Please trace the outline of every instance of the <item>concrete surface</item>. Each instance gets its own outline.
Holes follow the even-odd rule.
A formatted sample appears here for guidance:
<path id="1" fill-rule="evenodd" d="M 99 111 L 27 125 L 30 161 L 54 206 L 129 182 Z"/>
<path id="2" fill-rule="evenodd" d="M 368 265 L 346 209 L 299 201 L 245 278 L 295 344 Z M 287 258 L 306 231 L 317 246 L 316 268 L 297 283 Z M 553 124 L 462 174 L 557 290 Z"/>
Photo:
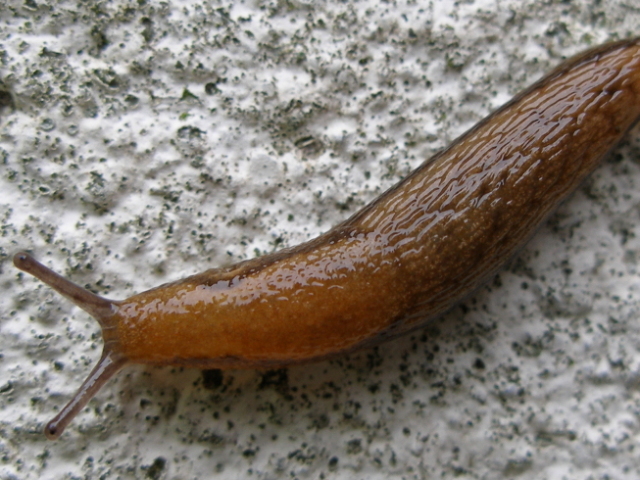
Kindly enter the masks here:
<path id="1" fill-rule="evenodd" d="M 224 373 L 172 368 L 129 367 L 103 389 L 57 442 L 48 442 L 41 433 L 45 423 L 66 403 L 99 356 L 101 341 L 97 323 L 51 290 L 13 268 L 11 255 L 22 248 L 74 281 L 108 297 L 120 298 L 217 265 L 224 265 L 309 239 L 358 210 L 472 125 L 570 55 L 595 44 L 639 34 L 640 10 L 630 2 L 444 1 L 291 1 L 199 2 L 7 0 L 0 7 L 0 281 L 0 479 L 294 479 L 635 479 L 640 477 L 640 294 L 639 290 L 640 132 L 637 128 L 492 284 L 421 332 L 341 359 L 272 372 L 247 371 Z"/>

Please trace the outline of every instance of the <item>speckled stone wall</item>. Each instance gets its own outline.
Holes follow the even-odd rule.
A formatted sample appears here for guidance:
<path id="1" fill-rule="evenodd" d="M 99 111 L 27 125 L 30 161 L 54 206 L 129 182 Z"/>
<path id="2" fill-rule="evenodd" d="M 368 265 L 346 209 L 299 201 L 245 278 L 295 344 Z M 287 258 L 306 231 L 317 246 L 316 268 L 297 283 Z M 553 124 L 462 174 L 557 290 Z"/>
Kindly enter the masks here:
<path id="1" fill-rule="evenodd" d="M 564 58 L 601 42 L 639 34 L 640 11 L 632 2 L 602 1 L 272 1 L 200 2 L 4 0 L 0 10 L 0 479 L 449 479 L 637 479 L 640 474 L 640 279 L 638 275 L 640 208 L 640 131 L 636 128 L 589 181 L 556 214 L 505 271 L 480 292 L 423 331 L 337 360 L 276 371 L 205 372 L 175 368 L 128 367 L 102 390 L 57 442 L 46 441 L 42 426 L 65 404 L 99 357 L 102 341 L 96 321 L 11 265 L 11 255 L 23 248 L 68 278 L 106 297 L 120 298 L 217 265 L 225 265 L 310 239 L 353 213 Z"/>

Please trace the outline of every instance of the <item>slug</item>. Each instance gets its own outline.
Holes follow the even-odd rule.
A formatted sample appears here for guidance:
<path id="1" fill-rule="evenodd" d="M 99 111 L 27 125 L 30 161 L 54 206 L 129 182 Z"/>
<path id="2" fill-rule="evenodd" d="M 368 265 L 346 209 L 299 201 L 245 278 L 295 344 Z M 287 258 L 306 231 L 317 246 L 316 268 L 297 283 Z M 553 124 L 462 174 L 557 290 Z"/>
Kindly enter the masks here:
<path id="1" fill-rule="evenodd" d="M 507 103 L 349 219 L 312 241 L 268 255 L 223 268 L 214 268 L 173 283 L 169 283 L 118 302 L 92 294 L 55 273 L 22 251 L 14 256 L 15 266 L 44 282 L 97 319 L 102 329 L 104 347 L 101 359 L 70 402 L 44 427 L 47 438 L 55 439 L 105 382 L 127 363 L 138 363 L 224 369 L 274 367 L 327 358 L 409 332 L 438 316 L 490 279 L 535 231 L 544 219 L 576 188 L 640 116 L 640 38 L 600 46 L 571 59 Z"/>

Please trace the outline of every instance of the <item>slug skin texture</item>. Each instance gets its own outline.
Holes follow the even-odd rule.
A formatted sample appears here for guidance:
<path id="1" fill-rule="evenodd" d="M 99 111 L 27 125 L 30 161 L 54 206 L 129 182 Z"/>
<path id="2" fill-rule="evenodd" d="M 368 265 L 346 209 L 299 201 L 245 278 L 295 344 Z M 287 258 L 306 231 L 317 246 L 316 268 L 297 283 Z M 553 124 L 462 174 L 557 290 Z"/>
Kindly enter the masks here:
<path id="1" fill-rule="evenodd" d="M 445 149 L 351 218 L 311 242 L 225 268 L 211 270 L 144 292 L 122 301 L 111 301 L 73 290 L 78 288 L 23 253 L 16 255 L 15 264 L 44 281 L 96 317 L 102 325 L 105 347 L 102 359 L 71 403 L 46 428 L 47 435 L 54 439 L 104 382 L 127 362 L 195 366 L 205 368 L 239 368 L 272 367 L 325 358 L 405 333 L 438 316 L 486 282 L 526 242 L 550 213 L 597 167 L 600 161 L 640 116 L 640 40 L 634 39 L 597 47 L 568 61 L 475 126 Z"/>
<path id="2" fill-rule="evenodd" d="M 597 166 L 602 158 L 640 116 L 640 46 L 634 41 L 606 46 L 572 60 L 497 111 L 360 212 L 317 239 L 269 257 L 256 259 L 222 270 L 215 269 L 132 297 L 117 306 L 117 330 L 124 355 L 132 361 L 159 364 L 177 363 L 211 368 L 273 366 L 325 357 L 406 332 L 439 315 L 490 278 L 516 252 L 546 218 Z"/>

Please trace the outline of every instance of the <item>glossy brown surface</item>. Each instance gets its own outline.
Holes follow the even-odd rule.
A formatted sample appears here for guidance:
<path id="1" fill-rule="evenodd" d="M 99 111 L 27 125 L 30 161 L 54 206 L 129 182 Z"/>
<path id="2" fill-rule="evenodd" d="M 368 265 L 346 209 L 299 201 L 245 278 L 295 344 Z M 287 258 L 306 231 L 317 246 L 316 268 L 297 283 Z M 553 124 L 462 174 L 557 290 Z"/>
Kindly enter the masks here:
<path id="1" fill-rule="evenodd" d="M 570 61 L 500 109 L 355 216 L 314 241 L 280 253 L 223 270 L 214 270 L 129 298 L 119 307 L 117 328 L 124 355 L 133 362 L 172 363 L 224 368 L 278 365 L 326 357 L 408 331 L 443 312 L 492 276 L 533 233 L 546 216 L 596 167 L 602 157 L 640 116 L 640 48 L 636 39 L 599 48 Z"/>
<path id="2" fill-rule="evenodd" d="M 104 348 L 101 359 L 72 400 L 44 429 L 49 438 L 57 438 L 98 389 L 127 362 L 186 365 L 213 368 L 269 367 L 319 359 L 345 352 L 407 332 L 438 316 L 490 278 L 520 248 L 552 210 L 575 189 L 640 116 L 640 39 L 602 46 L 569 61 L 505 105 L 353 217 L 318 238 L 300 246 L 223 269 L 214 269 L 134 296 L 121 302 L 100 298 L 62 278 L 23 252 L 14 257 L 15 266 L 37 277 L 97 318 L 103 328 Z"/>

